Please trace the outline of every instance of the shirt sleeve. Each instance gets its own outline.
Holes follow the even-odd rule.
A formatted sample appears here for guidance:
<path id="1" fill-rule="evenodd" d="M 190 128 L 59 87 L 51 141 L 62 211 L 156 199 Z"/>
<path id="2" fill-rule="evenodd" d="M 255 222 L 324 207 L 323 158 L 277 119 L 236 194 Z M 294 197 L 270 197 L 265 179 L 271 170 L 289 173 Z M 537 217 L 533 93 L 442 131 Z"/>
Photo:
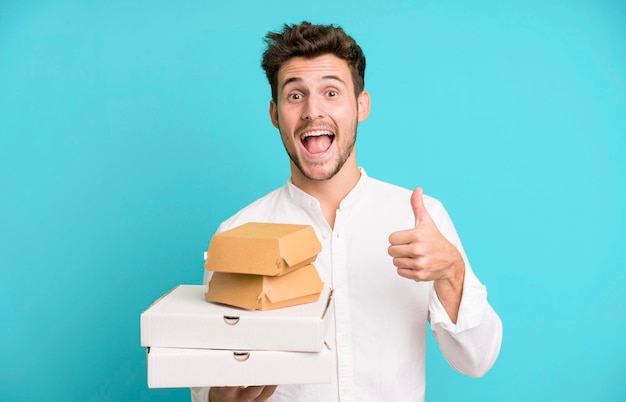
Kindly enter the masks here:
<path id="1" fill-rule="evenodd" d="M 191 402 L 208 402 L 209 400 L 209 392 L 210 388 L 208 387 L 195 387 L 190 389 L 191 393 Z"/>
<path id="2" fill-rule="evenodd" d="M 441 204 L 435 201 L 431 203 L 431 214 L 437 223 L 439 229 L 450 242 L 455 245 L 461 254 L 465 264 L 465 273 L 462 297 L 456 324 L 451 322 L 432 285 L 430 290 L 429 307 L 430 322 L 434 338 L 438 341 L 440 349 L 449 364 L 461 373 L 474 377 L 480 377 L 487 373 L 493 365 L 499 354 L 502 338 L 502 324 L 498 316 L 487 300 L 487 292 L 486 288 L 475 275 L 468 260 L 456 231 L 447 213 Z"/>

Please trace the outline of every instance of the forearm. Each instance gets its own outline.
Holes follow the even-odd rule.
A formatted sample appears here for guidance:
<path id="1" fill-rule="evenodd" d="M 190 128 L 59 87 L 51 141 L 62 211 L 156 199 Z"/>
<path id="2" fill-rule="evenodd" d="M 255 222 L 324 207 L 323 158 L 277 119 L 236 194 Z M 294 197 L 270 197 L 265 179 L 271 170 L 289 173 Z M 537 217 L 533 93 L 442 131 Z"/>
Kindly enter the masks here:
<path id="1" fill-rule="evenodd" d="M 434 281 L 434 288 L 438 298 L 445 310 L 452 323 L 456 324 L 458 317 L 461 302 L 463 293 L 463 286 L 465 275 L 465 265 L 459 254 L 458 262 L 457 260 L 450 269 L 450 274 L 444 278 L 440 279 Z"/>

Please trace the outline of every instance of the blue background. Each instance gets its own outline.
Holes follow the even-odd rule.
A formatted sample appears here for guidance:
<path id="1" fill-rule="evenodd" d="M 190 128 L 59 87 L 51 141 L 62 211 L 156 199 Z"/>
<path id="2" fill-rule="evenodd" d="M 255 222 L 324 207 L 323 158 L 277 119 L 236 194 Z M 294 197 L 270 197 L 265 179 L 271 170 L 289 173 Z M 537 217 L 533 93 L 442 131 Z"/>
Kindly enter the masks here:
<path id="1" fill-rule="evenodd" d="M 188 401 L 186 389 L 151 390 L 146 387 L 145 353 L 139 344 L 139 314 L 160 295 L 180 283 L 200 283 L 203 274 L 202 255 L 220 221 L 288 179 L 288 160 L 267 113 L 270 90 L 259 64 L 265 32 L 302 19 L 342 25 L 364 48 L 368 61 L 366 85 L 372 96 L 372 115 L 359 127 L 358 160 L 371 176 L 411 188 L 418 185 L 444 202 L 456 225 L 477 274 L 490 290 L 490 300 L 504 322 L 504 344 L 494 368 L 482 379 L 465 378 L 449 367 L 430 338 L 427 366 L 427 401 L 626 401 L 625 247 L 626 161 L 626 4 L 622 1 L 319 1 L 315 2 L 273 1 L 0 1 L 0 401 Z"/>

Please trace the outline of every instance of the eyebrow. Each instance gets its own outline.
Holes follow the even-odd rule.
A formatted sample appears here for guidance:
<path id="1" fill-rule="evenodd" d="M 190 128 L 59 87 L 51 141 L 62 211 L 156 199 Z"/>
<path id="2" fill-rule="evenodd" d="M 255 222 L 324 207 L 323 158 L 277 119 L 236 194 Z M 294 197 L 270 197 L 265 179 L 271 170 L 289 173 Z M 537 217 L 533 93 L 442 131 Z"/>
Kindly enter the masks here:
<path id="1" fill-rule="evenodd" d="M 339 76 L 333 75 L 326 75 L 322 77 L 322 80 L 334 80 L 346 85 L 345 81 L 340 78 Z M 290 83 L 302 81 L 303 80 L 299 77 L 291 77 L 286 80 L 281 87 L 281 90 L 285 90 L 283 89 Z"/>

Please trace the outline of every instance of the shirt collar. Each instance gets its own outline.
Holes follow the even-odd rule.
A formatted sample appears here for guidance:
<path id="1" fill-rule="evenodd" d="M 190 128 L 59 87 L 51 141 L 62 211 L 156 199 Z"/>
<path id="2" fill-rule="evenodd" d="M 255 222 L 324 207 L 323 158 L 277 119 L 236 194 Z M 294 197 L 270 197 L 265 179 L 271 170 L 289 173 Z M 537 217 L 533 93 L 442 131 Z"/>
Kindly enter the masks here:
<path id="1" fill-rule="evenodd" d="M 287 188 L 290 198 L 299 205 L 307 209 L 320 209 L 319 201 L 314 197 L 305 192 L 293 184 L 291 178 L 287 181 Z M 344 209 L 349 208 L 359 200 L 364 191 L 368 177 L 363 167 L 359 167 L 360 174 L 360 178 L 355 186 L 342 201 L 340 204 L 340 209 Z"/>

